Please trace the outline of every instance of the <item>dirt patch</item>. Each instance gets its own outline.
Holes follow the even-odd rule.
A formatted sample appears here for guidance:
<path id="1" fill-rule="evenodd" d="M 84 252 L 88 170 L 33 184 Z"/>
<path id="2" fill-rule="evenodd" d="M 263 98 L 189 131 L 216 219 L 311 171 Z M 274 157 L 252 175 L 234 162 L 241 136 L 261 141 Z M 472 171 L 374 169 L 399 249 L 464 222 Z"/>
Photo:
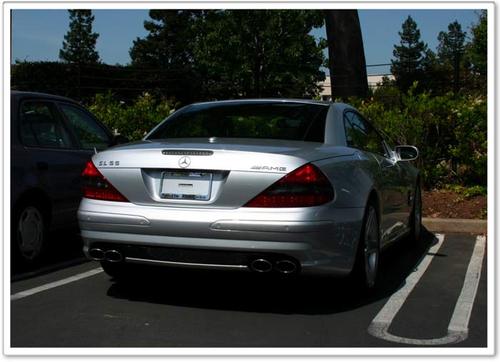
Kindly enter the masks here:
<path id="1" fill-rule="evenodd" d="M 486 219 L 487 215 L 487 196 L 475 196 L 468 198 L 455 192 L 447 190 L 432 190 L 423 192 L 423 217 L 446 218 L 481 219 Z"/>

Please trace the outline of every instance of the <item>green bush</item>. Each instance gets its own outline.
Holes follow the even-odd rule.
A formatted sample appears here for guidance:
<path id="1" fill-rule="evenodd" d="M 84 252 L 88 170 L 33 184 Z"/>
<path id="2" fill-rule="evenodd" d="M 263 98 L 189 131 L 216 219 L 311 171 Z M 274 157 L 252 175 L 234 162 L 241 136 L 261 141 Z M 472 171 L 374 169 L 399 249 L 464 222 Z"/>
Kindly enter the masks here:
<path id="1" fill-rule="evenodd" d="M 156 101 L 150 93 L 144 93 L 131 104 L 127 104 L 116 99 L 111 92 L 103 94 L 97 94 L 94 98 L 91 103 L 87 105 L 90 111 L 107 126 L 112 130 L 117 132 L 122 135 L 127 137 L 132 141 L 141 139 L 155 126 L 173 112 L 174 108 L 172 102 L 165 100 Z"/>
<path id="2" fill-rule="evenodd" d="M 469 187 L 465 187 L 461 185 L 444 185 L 444 189 L 452 191 L 461 195 L 466 198 L 470 198 L 476 196 L 486 196 L 487 194 L 487 188 L 483 186 L 477 185 Z"/>
<path id="3" fill-rule="evenodd" d="M 356 107 L 379 128 L 383 130 L 395 143 L 414 145 L 420 149 L 420 157 L 416 164 L 422 171 L 424 184 L 429 187 L 447 184 L 480 185 L 486 186 L 487 171 L 487 110 L 485 98 L 466 95 L 454 95 L 450 93 L 444 95 L 434 96 L 427 92 L 416 94 L 416 84 L 406 93 L 397 95 L 395 87 L 389 92 L 388 88 L 383 89 L 384 94 L 391 93 L 391 102 L 385 102 L 377 96 L 377 90 L 371 99 L 362 101 L 354 99 L 349 101 Z M 399 98 L 399 102 L 394 101 Z"/>

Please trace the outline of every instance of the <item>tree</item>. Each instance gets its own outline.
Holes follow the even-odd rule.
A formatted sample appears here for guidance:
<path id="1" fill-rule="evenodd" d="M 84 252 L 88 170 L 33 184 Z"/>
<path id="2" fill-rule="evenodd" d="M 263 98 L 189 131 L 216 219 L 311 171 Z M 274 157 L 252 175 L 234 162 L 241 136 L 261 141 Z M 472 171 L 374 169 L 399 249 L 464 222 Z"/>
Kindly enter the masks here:
<path id="1" fill-rule="evenodd" d="M 402 25 L 402 30 L 399 34 L 401 38 L 399 45 L 394 45 L 393 54 L 395 58 L 391 62 L 391 71 L 396 79 L 396 83 L 401 90 L 405 91 L 411 86 L 414 81 L 422 80 L 423 70 L 422 66 L 427 48 L 427 44 L 420 40 L 420 32 L 415 21 L 409 15 L 407 19 Z"/>
<path id="2" fill-rule="evenodd" d="M 199 37 L 195 53 L 196 62 L 200 75 L 205 81 L 206 98 L 248 97 L 311 97 L 319 92 L 318 82 L 324 79 L 325 75 L 321 68 L 326 61 L 322 50 L 327 46 L 324 41 L 317 42 L 310 33 L 313 28 L 322 26 L 324 20 L 322 11 L 300 10 L 227 10 L 208 13 L 201 24 L 199 33 L 204 35 Z"/>
<path id="3" fill-rule="evenodd" d="M 193 63 L 193 51 L 196 40 L 196 31 L 195 26 L 197 21 L 204 13 L 199 10 L 150 10 L 149 15 L 153 20 L 144 22 L 144 27 L 149 33 L 144 39 L 137 38 L 129 52 L 133 65 L 161 68 L 165 69 L 182 68 L 190 67 Z"/>
<path id="4" fill-rule="evenodd" d="M 442 63 L 436 54 L 430 49 L 426 49 L 423 55 L 421 66 L 421 75 L 419 79 L 419 89 L 424 90 L 428 92 L 432 92 L 437 95 L 444 94 L 450 90 L 450 68 Z"/>
<path id="5" fill-rule="evenodd" d="M 100 35 L 92 31 L 92 25 L 94 18 L 91 10 L 68 10 L 70 17 L 70 28 L 64 37 L 63 46 L 59 53 L 59 58 L 65 62 L 81 64 L 99 63 L 99 56 L 95 48 L 97 39 Z"/>
<path id="6" fill-rule="evenodd" d="M 151 10 L 150 15 L 153 20 L 144 22 L 149 33 L 145 38 L 137 39 L 130 51 L 133 66 L 154 68 L 153 76 L 179 80 L 175 84 L 178 89 L 181 82 L 187 83 L 181 88 L 192 87 L 200 99 L 211 99 L 272 96 L 285 97 L 307 97 L 317 94 L 319 90 L 318 82 L 324 79 L 324 73 L 320 69 L 325 60 L 322 50 L 327 46 L 324 41 L 317 42 L 313 36 L 309 34 L 312 28 L 323 26 L 323 15 L 321 11 L 299 10 Z M 173 91 L 171 87 L 165 91 Z"/>
<path id="7" fill-rule="evenodd" d="M 453 87 L 454 93 L 458 93 L 460 86 L 460 70 L 465 51 L 464 41 L 465 42 L 466 33 L 462 31 L 461 26 L 458 21 L 448 24 L 448 32 L 441 31 L 438 36 L 439 43 L 438 48 L 438 55 L 441 61 L 445 64 L 450 65 L 453 70 Z"/>
<path id="8" fill-rule="evenodd" d="M 332 98 L 341 97 L 345 98 L 351 96 L 365 97 L 368 92 L 368 87 L 365 58 L 360 24 L 357 10 L 325 10 L 326 29 L 328 44 L 332 93 Z"/>
<path id="9" fill-rule="evenodd" d="M 471 28 L 472 38 L 471 42 L 467 45 L 466 55 L 471 65 L 472 71 L 476 73 L 484 80 L 485 80 L 487 73 L 487 11 L 483 10 L 479 15 L 479 19 L 478 23 Z"/>

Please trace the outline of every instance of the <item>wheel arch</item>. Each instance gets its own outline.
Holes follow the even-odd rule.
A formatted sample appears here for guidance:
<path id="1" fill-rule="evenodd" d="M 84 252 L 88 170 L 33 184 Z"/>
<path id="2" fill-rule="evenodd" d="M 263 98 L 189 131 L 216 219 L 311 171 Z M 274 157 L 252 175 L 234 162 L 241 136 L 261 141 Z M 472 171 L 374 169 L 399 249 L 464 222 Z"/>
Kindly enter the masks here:
<path id="1" fill-rule="evenodd" d="M 378 192 L 375 188 L 372 188 L 368 195 L 365 205 L 365 209 L 370 203 L 374 203 L 374 204 L 376 211 L 379 224 L 380 225 L 381 224 L 382 206 L 379 193 Z"/>

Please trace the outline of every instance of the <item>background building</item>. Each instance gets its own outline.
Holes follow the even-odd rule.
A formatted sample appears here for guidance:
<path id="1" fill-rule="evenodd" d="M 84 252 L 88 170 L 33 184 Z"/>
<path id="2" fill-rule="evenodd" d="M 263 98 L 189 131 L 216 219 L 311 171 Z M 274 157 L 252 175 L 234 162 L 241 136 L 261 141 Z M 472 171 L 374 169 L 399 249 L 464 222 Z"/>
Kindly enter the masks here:
<path id="1" fill-rule="evenodd" d="M 320 96 L 321 100 L 327 101 L 332 100 L 331 93 L 331 80 L 330 76 L 326 76 L 325 80 L 319 83 L 322 88 L 320 92 Z M 392 80 L 396 79 L 391 73 L 386 75 L 367 75 L 368 84 L 369 88 L 373 90 L 377 88 L 382 81 L 382 78 L 385 76 Z"/>

